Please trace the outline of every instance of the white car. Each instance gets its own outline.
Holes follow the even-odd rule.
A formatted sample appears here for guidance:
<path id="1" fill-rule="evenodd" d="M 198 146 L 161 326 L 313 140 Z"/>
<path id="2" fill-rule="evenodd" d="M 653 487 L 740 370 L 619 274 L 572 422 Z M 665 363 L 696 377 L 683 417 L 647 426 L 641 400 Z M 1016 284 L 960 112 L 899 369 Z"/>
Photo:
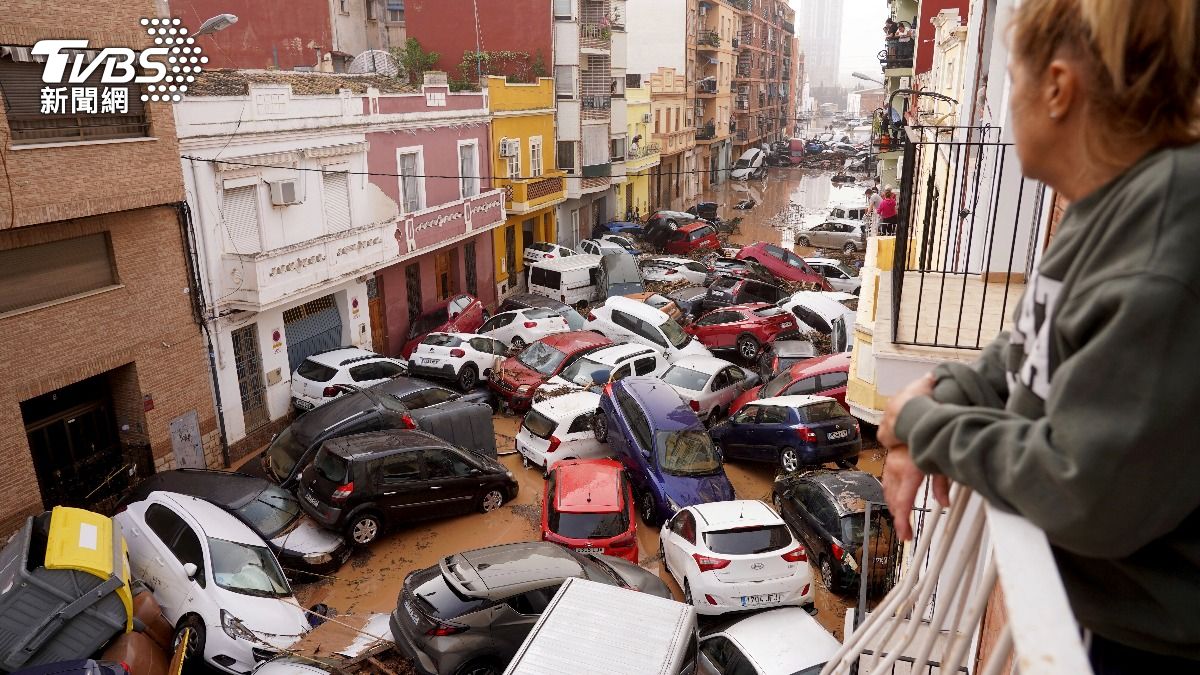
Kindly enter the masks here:
<path id="1" fill-rule="evenodd" d="M 535 400 L 546 398 L 549 392 L 590 389 L 597 392 L 605 384 L 632 375 L 657 377 L 667 369 L 668 363 L 661 349 L 637 344 L 614 344 L 591 352 L 581 357 L 537 389 L 534 394 Z"/>
<path id="2" fill-rule="evenodd" d="M 812 257 L 804 259 L 813 270 L 825 277 L 832 288 L 836 291 L 858 295 L 860 291 L 862 282 L 858 272 L 837 259 Z"/>
<path id="3" fill-rule="evenodd" d="M 603 305 L 590 310 L 584 329 L 600 333 L 617 343 L 634 343 L 662 349 L 668 361 L 689 355 L 712 356 L 707 348 L 682 330 L 678 323 L 663 312 L 633 299 L 624 297 L 609 297 Z"/>
<path id="4" fill-rule="evenodd" d="M 644 279 L 652 281 L 669 282 L 686 281 L 691 285 L 704 285 L 709 269 L 701 263 L 686 258 L 668 257 L 657 257 L 646 260 L 641 263 L 641 269 Z"/>
<path id="5" fill-rule="evenodd" d="M 528 245 L 523 251 L 523 259 L 526 264 L 539 261 L 565 257 L 576 255 L 576 252 L 570 248 L 547 242 L 535 242 Z"/>
<path id="6" fill-rule="evenodd" d="M 452 380 L 457 382 L 462 391 L 471 391 L 481 382 L 485 382 L 492 369 L 508 355 L 509 345 L 491 337 L 464 333 L 430 333 L 417 346 L 411 354 L 408 366 L 410 374 L 414 376 Z"/>
<path id="7" fill-rule="evenodd" d="M 629 253 L 626 249 L 618 243 L 601 239 L 596 240 L 591 239 L 581 241 L 578 246 L 581 253 L 595 255 L 622 254 Z"/>
<path id="8" fill-rule="evenodd" d="M 706 633 L 700 642 L 696 673 L 700 675 L 720 675 L 724 673 L 737 673 L 747 675 L 816 675 L 828 661 L 834 657 L 842 645 L 805 610 L 794 607 L 783 607 L 749 615 L 714 632 Z"/>
<path id="9" fill-rule="evenodd" d="M 611 242 L 617 244 L 630 253 L 635 253 L 639 250 L 636 244 L 628 237 L 622 235 L 610 234 L 604 234 L 599 237 L 599 241 L 606 242 Z"/>
<path id="10" fill-rule="evenodd" d="M 171 492 L 154 491 L 144 501 L 134 502 L 115 517 L 125 536 L 133 575 L 150 585 L 166 619 L 177 628 L 188 627 L 194 632 L 187 654 L 202 654 L 204 661 L 222 671 L 239 675 L 251 671 L 259 661 L 290 649 L 311 627 L 274 555 L 262 539 L 233 515 L 202 499 Z"/>
<path id="11" fill-rule="evenodd" d="M 764 163 L 766 156 L 762 149 L 752 148 L 744 152 L 742 156 L 737 160 L 731 170 L 731 178 L 735 180 L 759 179 L 767 175 L 767 168 Z"/>
<path id="12" fill-rule="evenodd" d="M 730 409 L 730 404 L 747 389 L 758 383 L 758 376 L 752 372 L 723 359 L 710 356 L 687 356 L 674 361 L 662 376 L 663 381 L 670 385 L 692 409 L 702 421 L 711 424 L 715 422 Z"/>
<path id="13" fill-rule="evenodd" d="M 515 440 L 515 446 L 524 463 L 540 467 L 546 475 L 558 460 L 579 459 L 598 458 L 611 456 L 608 446 L 596 440 L 592 428 L 592 419 L 599 407 L 600 395 L 592 392 L 583 391 L 550 398 L 534 403 L 525 416 Z"/>
<path id="14" fill-rule="evenodd" d="M 662 526 L 660 533 L 660 550 L 667 570 L 683 590 L 686 602 L 694 605 L 698 613 L 707 615 L 784 606 L 807 606 L 813 603 L 812 579 L 805 548 L 795 538 L 782 519 L 770 506 L 759 500 L 737 500 L 707 503 L 683 508 Z"/>
<path id="15" fill-rule="evenodd" d="M 528 308 L 499 313 L 493 316 L 482 324 L 477 332 L 481 335 L 493 338 L 518 349 L 549 335 L 566 332 L 571 330 L 565 319 L 558 313 L 546 308 Z"/>
<path id="16" fill-rule="evenodd" d="M 350 347 L 331 350 L 308 356 L 293 373 L 291 381 L 291 396 L 294 407 L 301 412 L 313 409 L 343 394 L 345 390 L 337 385 L 349 384 L 362 388 L 369 387 L 397 376 L 407 374 L 407 365 L 404 361 L 385 357 L 379 354 L 362 349 Z"/>
<path id="17" fill-rule="evenodd" d="M 856 300 L 855 296 L 841 292 L 799 291 L 777 302 L 777 306 L 795 315 L 802 325 L 801 330 L 806 326 L 812 330 L 825 335 L 832 334 L 836 321 L 847 320 L 852 326 L 855 312 L 844 305 L 843 300 Z"/>

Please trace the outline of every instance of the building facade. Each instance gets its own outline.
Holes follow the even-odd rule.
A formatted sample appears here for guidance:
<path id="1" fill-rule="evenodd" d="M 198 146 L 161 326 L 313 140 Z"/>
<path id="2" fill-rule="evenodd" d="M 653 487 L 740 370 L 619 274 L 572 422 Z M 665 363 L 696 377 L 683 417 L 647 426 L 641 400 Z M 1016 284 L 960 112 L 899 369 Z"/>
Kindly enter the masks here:
<path id="1" fill-rule="evenodd" d="M 433 67 L 447 72 L 451 79 L 461 79 L 474 74 L 459 72 L 465 54 L 477 52 L 521 54 L 520 62 L 533 70 L 535 62 L 542 64 L 533 77 L 550 75 L 554 46 L 552 12 L 565 15 L 571 10 L 563 0 L 506 0 L 502 2 L 486 2 L 475 0 L 404 0 L 402 13 L 407 36 L 417 39 L 425 51 L 438 53 L 439 58 Z M 492 74 L 513 74 L 492 71 Z"/>
<path id="2" fill-rule="evenodd" d="M 695 43 L 695 112 L 697 168 L 703 185 L 717 185 L 727 179 L 729 170 L 732 166 L 733 104 L 732 81 L 740 45 L 741 13 L 727 0 L 700 0 L 698 5 L 697 32 Z"/>
<path id="3" fill-rule="evenodd" d="M 693 125 L 694 107 L 688 96 L 689 86 L 684 75 L 671 68 L 660 68 L 650 75 L 653 138 L 660 150 L 660 165 L 653 171 L 651 188 L 654 201 L 652 209 L 686 209 L 700 192 L 695 158 L 696 130 Z"/>
<path id="4" fill-rule="evenodd" d="M 95 48 L 152 46 L 138 19 L 156 16 L 156 3 L 102 0 L 84 5 L 55 5 L 19 0 L 0 17 L 0 86 L 6 95 L 0 128 L 4 141 L 4 190 L 0 190 L 0 346 L 0 368 L 6 379 L 0 398 L 0 455 L 5 467 L 0 496 L 0 532 L 13 531 L 27 516 L 61 504 L 110 511 L 133 483 L 157 470 L 179 466 L 222 466 L 223 459 L 207 364 L 207 343 L 197 318 L 200 292 L 188 260 L 187 218 L 171 104 L 141 101 L 139 87 L 105 87 L 94 74 L 86 84 L 111 104 L 112 89 L 124 89 L 127 105 L 50 116 L 39 106 L 44 64 L 30 56 L 29 48 L 38 39 L 87 39 Z"/>
<path id="5" fill-rule="evenodd" d="M 735 0 L 734 5 L 740 9 L 741 24 L 737 65 L 734 71 L 734 130 L 733 153 L 736 158 L 752 147 L 790 138 L 795 117 L 794 100 L 794 83 L 791 79 L 793 64 L 793 45 L 795 13 L 788 3 L 777 0 Z"/>
<path id="6" fill-rule="evenodd" d="M 659 146 L 653 135 L 653 117 L 650 90 L 640 75 L 628 74 L 625 94 L 627 106 L 627 133 L 630 140 L 627 154 L 626 171 L 626 183 L 618 192 L 618 214 L 626 220 L 634 220 L 647 215 L 651 212 L 651 173 L 660 164 Z"/>
<path id="7" fill-rule="evenodd" d="M 525 290 L 523 249 L 532 242 L 557 242 L 556 207 L 566 200 L 564 173 L 557 168 L 555 136 L 554 83 L 553 78 L 542 78 L 531 84 L 507 82 L 505 77 L 487 77 L 488 100 L 491 106 L 492 124 L 490 151 L 490 171 L 496 186 L 504 190 L 507 219 L 502 227 L 493 231 L 494 271 L 497 299 Z"/>

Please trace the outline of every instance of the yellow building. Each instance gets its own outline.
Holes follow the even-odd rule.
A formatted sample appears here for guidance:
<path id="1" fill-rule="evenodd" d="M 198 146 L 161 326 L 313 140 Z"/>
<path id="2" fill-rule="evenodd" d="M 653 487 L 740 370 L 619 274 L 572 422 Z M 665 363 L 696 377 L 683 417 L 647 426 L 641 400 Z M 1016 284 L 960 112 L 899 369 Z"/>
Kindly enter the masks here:
<path id="1" fill-rule="evenodd" d="M 492 120 L 491 146 L 492 172 L 495 186 L 505 189 L 507 221 L 504 226 L 494 230 L 494 266 L 498 300 L 525 289 L 522 251 L 528 244 L 537 241 L 557 242 L 555 207 L 566 200 L 564 173 L 557 169 L 556 150 L 554 79 L 541 77 L 536 83 L 510 83 L 503 77 L 487 77 Z"/>
<path id="2" fill-rule="evenodd" d="M 650 171 L 660 163 L 659 145 L 653 139 L 652 111 L 650 90 L 645 83 L 638 88 L 626 88 L 625 95 L 627 106 L 627 137 L 629 141 L 626 166 L 627 179 L 624 185 L 617 190 L 617 217 L 627 219 L 633 216 L 646 217 L 650 212 Z"/>

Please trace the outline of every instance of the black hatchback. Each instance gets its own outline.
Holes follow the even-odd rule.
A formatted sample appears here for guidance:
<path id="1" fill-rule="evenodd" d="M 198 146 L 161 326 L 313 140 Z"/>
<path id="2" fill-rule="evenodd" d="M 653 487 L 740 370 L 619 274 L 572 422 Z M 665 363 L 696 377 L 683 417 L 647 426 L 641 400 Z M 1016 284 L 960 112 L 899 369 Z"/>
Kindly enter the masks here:
<path id="1" fill-rule="evenodd" d="M 412 430 L 389 430 L 351 435 L 325 441 L 311 464 L 303 472 L 298 489 L 301 504 L 305 511 L 325 527 L 342 531 L 355 545 L 368 545 L 387 527 L 399 524 L 462 514 L 476 509 L 487 514 L 517 496 L 518 485 L 512 473 L 497 460 L 451 445 L 427 432 Z"/>

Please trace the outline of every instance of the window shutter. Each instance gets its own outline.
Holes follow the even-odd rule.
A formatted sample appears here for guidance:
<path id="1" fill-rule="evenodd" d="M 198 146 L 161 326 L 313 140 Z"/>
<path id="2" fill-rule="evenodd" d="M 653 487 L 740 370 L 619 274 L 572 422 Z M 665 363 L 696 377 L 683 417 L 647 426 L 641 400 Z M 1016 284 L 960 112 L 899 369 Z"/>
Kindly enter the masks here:
<path id="1" fill-rule="evenodd" d="M 259 233 L 258 202 L 257 184 L 224 189 L 222 217 L 234 254 L 249 254 L 261 252 L 261 242 Z"/>
<path id="2" fill-rule="evenodd" d="M 109 286 L 116 283 L 107 234 L 101 233 L 19 248 L 0 251 L 0 313 L 35 305 Z"/>
<path id="3" fill-rule="evenodd" d="M 349 197 L 349 177 L 347 173 L 341 172 L 323 174 L 324 210 L 329 231 L 334 232 L 342 231 L 350 228 L 352 224 Z"/>

